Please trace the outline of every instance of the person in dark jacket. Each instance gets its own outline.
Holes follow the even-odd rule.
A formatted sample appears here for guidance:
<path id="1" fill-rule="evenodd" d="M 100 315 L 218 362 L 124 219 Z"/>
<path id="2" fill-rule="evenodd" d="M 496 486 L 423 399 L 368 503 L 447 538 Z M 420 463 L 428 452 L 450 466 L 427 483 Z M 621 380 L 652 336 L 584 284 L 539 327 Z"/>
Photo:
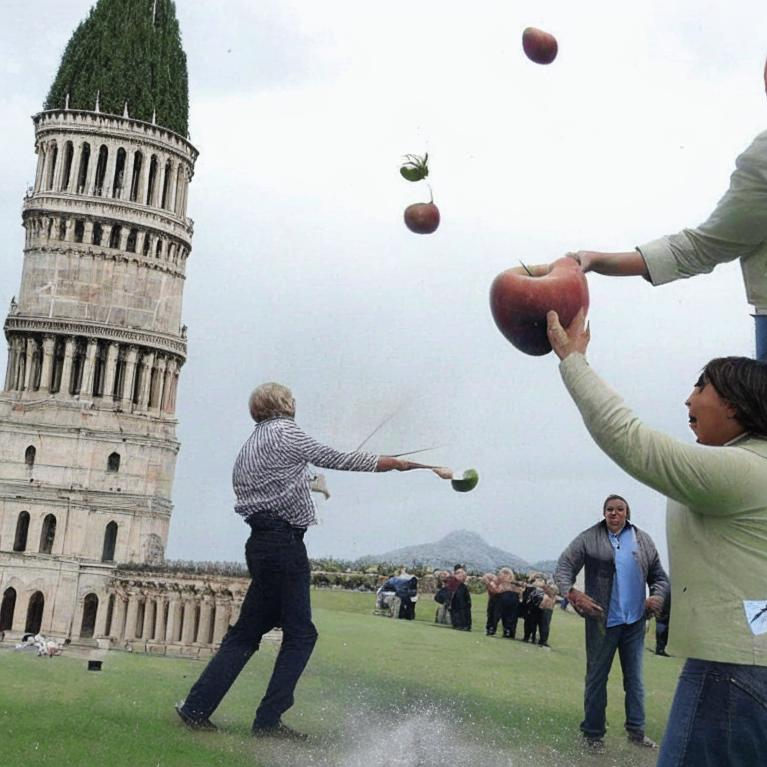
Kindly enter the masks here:
<path id="1" fill-rule="evenodd" d="M 450 605 L 451 622 L 454 629 L 466 631 L 471 631 L 472 622 L 471 609 L 471 595 L 465 583 L 467 577 L 467 573 L 462 567 L 454 572 L 452 577 L 448 579 L 446 584 L 452 593 Z"/>
<path id="2" fill-rule="evenodd" d="M 554 577 L 557 585 L 578 613 L 585 617 L 587 669 L 584 699 L 585 715 L 580 727 L 588 747 L 601 752 L 606 726 L 607 680 L 615 653 L 619 652 L 625 692 L 625 726 L 630 742 L 640 746 L 657 747 L 645 734 L 644 694 L 642 668 L 646 615 L 659 613 L 669 588 L 668 578 L 662 566 L 655 546 L 650 536 L 631 523 L 629 505 L 620 495 L 609 495 L 603 505 L 603 520 L 579 534 L 560 556 Z M 585 593 L 574 588 L 576 576 L 585 565 Z"/>

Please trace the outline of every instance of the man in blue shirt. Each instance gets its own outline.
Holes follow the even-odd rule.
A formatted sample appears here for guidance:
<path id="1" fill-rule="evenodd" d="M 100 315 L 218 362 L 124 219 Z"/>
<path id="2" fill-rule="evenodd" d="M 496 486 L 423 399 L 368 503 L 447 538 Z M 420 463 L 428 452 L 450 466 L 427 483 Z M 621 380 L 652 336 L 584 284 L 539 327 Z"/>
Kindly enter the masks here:
<path id="1" fill-rule="evenodd" d="M 654 748 L 656 744 L 645 735 L 644 695 L 642 667 L 646 614 L 657 614 L 670 585 L 652 539 L 629 521 L 630 510 L 625 498 L 610 494 L 603 504 L 603 520 L 578 535 L 559 558 L 554 578 L 559 588 L 580 615 L 586 618 L 586 643 L 587 669 L 584 699 L 585 715 L 580 727 L 587 746 L 596 751 L 603 751 L 606 728 L 607 679 L 617 649 L 624 680 L 626 718 L 625 725 L 629 740 L 636 745 Z M 576 576 L 585 565 L 585 593 L 574 588 Z M 647 585 L 651 595 L 646 597 Z"/>

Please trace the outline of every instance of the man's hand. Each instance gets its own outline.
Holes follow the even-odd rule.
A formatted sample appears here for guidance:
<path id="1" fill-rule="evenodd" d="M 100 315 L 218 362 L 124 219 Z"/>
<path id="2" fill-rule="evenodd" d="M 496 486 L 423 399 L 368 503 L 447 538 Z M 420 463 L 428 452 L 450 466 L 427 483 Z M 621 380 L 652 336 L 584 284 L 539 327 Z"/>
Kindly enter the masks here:
<path id="1" fill-rule="evenodd" d="M 448 480 L 452 480 L 454 473 L 452 469 L 444 467 L 436 467 L 431 470 L 442 479 Z"/>
<path id="2" fill-rule="evenodd" d="M 604 612 L 600 605 L 585 593 L 573 588 L 568 592 L 567 596 L 568 600 L 576 612 L 583 617 L 590 617 L 595 618 L 602 617 Z"/>
<path id="3" fill-rule="evenodd" d="M 648 597 L 645 601 L 645 610 L 647 615 L 657 617 L 662 611 L 664 601 L 663 598 L 657 595 L 653 595 Z"/>
<path id="4" fill-rule="evenodd" d="M 547 332 L 549 341 L 555 353 L 562 360 L 574 352 L 585 354 L 590 340 L 590 329 L 585 322 L 585 313 L 581 308 L 566 330 L 562 327 L 557 313 L 552 310 L 547 313 Z"/>

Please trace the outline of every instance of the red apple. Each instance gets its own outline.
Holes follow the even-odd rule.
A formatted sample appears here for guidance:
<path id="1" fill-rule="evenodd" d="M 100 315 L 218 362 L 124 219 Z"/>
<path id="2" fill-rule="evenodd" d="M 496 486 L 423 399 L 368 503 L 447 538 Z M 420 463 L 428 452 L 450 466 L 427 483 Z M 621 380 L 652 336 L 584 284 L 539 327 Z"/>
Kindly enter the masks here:
<path id="1" fill-rule="evenodd" d="M 404 214 L 404 220 L 407 227 L 415 233 L 422 234 L 431 234 L 438 228 L 440 221 L 440 215 L 439 210 L 433 202 L 427 203 L 418 203 L 412 204 L 405 209 Z"/>
<path id="2" fill-rule="evenodd" d="M 549 272 L 540 276 L 531 276 L 524 267 L 511 268 L 497 275 L 491 286 L 490 295 L 491 312 L 499 330 L 515 347 L 527 354 L 539 356 L 549 353 L 552 348 L 548 340 L 546 315 L 549 310 L 556 310 L 563 326 L 567 327 L 581 308 L 586 312 L 589 305 L 588 285 L 581 267 L 573 258 L 563 257 L 553 263 Z"/>
<path id="3" fill-rule="evenodd" d="M 533 27 L 529 27 L 524 30 L 522 38 L 523 49 L 528 58 L 534 62 L 540 64 L 550 64 L 556 58 L 558 51 L 558 44 L 556 38 L 551 34 L 539 29 Z"/>

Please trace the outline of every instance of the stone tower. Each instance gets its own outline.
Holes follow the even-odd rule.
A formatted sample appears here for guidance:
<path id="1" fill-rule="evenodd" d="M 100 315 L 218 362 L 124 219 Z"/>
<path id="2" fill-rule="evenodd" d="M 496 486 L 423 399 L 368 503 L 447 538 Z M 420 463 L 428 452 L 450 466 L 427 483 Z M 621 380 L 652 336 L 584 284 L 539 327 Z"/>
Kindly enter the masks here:
<path id="1" fill-rule="evenodd" d="M 9 355 L 0 404 L 0 627 L 12 638 L 29 631 L 61 637 L 88 636 L 108 624 L 106 595 L 118 561 L 151 564 L 162 561 L 172 508 L 171 495 L 177 452 L 175 405 L 179 373 L 186 356 L 186 334 L 182 319 L 182 298 L 193 227 L 187 215 L 187 198 L 197 153 L 186 137 L 186 66 L 172 0 L 100 0 L 70 40 L 44 110 L 33 117 L 37 163 L 35 181 L 23 200 L 22 221 L 26 232 L 21 286 L 4 323 Z M 111 38 L 100 32 L 108 24 Z"/>

